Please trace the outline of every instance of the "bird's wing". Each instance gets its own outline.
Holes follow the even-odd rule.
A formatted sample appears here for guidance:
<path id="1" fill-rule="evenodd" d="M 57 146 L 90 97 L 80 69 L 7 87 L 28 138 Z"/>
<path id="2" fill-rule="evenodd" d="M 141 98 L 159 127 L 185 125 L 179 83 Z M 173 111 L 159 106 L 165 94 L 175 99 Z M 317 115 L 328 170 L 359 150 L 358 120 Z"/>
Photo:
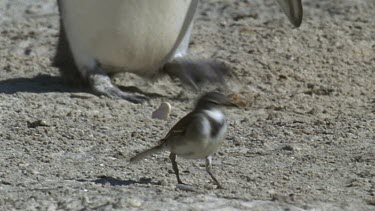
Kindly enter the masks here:
<path id="1" fill-rule="evenodd" d="M 199 119 L 199 115 L 194 114 L 196 113 L 191 112 L 178 121 L 172 128 L 165 137 L 164 139 L 167 139 L 171 137 L 177 136 L 181 136 L 185 135 L 186 131 L 190 126 L 190 124 L 192 124 L 196 123 L 196 120 Z"/>

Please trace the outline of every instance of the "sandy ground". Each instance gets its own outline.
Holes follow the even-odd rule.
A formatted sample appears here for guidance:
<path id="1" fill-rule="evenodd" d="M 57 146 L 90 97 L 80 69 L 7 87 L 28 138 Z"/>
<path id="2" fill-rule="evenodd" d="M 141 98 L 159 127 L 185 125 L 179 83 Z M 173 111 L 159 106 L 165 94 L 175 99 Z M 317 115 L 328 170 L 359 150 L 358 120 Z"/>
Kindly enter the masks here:
<path id="1" fill-rule="evenodd" d="M 215 0 L 202 2 L 193 33 L 190 54 L 216 58 L 226 62 L 233 68 L 235 76 L 230 82 L 233 90 L 249 92 L 254 102 L 248 109 L 225 109 L 230 125 L 225 144 L 214 157 L 214 172 L 226 188 L 222 190 L 215 189 L 204 169 L 204 161 L 179 160 L 183 181 L 196 187 L 194 192 L 176 190 L 176 182 L 167 153 L 162 153 L 136 164 L 129 164 L 128 160 L 134 153 L 157 143 L 174 123 L 192 108 L 195 97 L 183 89 L 179 83 L 167 77 L 155 82 L 149 82 L 132 75 L 120 75 L 113 79 L 119 85 L 136 86 L 146 92 L 156 94 L 149 103 L 139 105 L 92 95 L 66 85 L 51 64 L 58 33 L 57 8 L 53 0 L 0 0 L 0 210 L 88 210 L 92 209 L 157 210 L 305 210 L 375 210 L 375 0 L 304 1 L 305 11 L 304 22 L 300 29 L 293 29 L 275 3 L 271 0 L 243 1 Z M 163 101 L 169 101 L 174 106 L 169 121 L 151 120 L 151 113 Z M 42 120 L 40 125 L 31 123 Z"/>

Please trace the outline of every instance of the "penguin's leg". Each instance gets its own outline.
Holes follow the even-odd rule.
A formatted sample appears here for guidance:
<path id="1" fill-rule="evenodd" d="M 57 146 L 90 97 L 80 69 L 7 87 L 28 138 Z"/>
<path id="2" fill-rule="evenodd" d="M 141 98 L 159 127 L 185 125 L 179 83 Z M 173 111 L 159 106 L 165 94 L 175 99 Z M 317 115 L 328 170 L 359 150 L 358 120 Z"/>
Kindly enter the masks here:
<path id="1" fill-rule="evenodd" d="M 59 25 L 60 23 L 57 48 L 54 56 L 52 65 L 58 68 L 63 79 L 68 83 L 73 86 L 78 87 L 82 87 L 87 85 L 87 81 L 83 80 L 82 76 L 77 67 L 75 63 L 71 49 L 68 42 L 63 23 L 61 16 L 60 16 Z M 58 5 L 59 13 L 61 15 L 61 0 L 57 1 Z"/>
<path id="2" fill-rule="evenodd" d="M 113 84 L 110 78 L 107 74 L 100 66 L 96 61 L 94 65 L 95 66 L 87 67 L 82 67 L 87 69 L 83 71 L 85 71 L 87 76 L 88 81 L 92 91 L 96 94 L 100 95 L 104 95 L 111 98 L 123 99 L 134 103 L 141 103 L 149 99 L 145 96 L 138 94 L 133 93 L 131 92 L 127 92 L 120 90 L 117 86 Z"/>
<path id="3" fill-rule="evenodd" d="M 140 103 L 146 101 L 148 98 L 142 95 L 130 92 L 126 92 L 122 91 L 116 86 L 112 82 L 110 78 L 105 71 L 101 68 L 99 63 L 92 58 L 86 57 L 81 55 L 79 60 L 73 58 L 73 54 L 69 45 L 62 20 L 60 18 L 60 29 L 58 43 L 55 57 L 54 58 L 53 65 L 58 68 L 63 78 L 69 83 L 77 87 L 87 86 L 88 85 L 95 94 L 109 96 L 107 97 L 114 98 L 123 99 L 135 103 Z M 60 4 L 60 1 L 57 2 Z"/>
<path id="4" fill-rule="evenodd" d="M 121 90 L 115 85 L 112 82 L 110 78 L 105 71 L 101 68 L 99 63 L 92 59 L 89 64 L 83 64 L 80 62 L 75 62 L 67 40 L 64 31 L 62 24 L 61 26 L 60 33 L 56 55 L 54 59 L 54 65 L 59 68 L 62 76 L 67 82 L 76 86 L 89 86 L 91 90 L 96 94 L 100 95 L 104 95 L 111 98 L 115 98 L 122 99 L 135 103 L 141 103 L 147 100 L 148 98 L 142 95 L 137 94 L 130 92 L 125 92 Z"/>
<path id="5" fill-rule="evenodd" d="M 214 60 L 210 59 L 193 59 L 189 58 L 186 54 L 188 47 L 191 31 L 192 26 L 192 22 L 191 22 L 181 42 L 175 52 L 173 57 L 164 66 L 162 70 L 172 77 L 176 77 L 180 79 L 183 83 L 191 86 L 197 91 L 200 83 L 208 82 L 215 83 L 221 85 L 226 86 L 225 80 L 225 76 L 230 74 L 230 69 L 224 64 Z M 301 25 L 303 14 L 303 9 L 301 0 L 277 0 L 282 9 L 287 16 L 289 20 L 295 27 L 299 27 Z"/>
<path id="6" fill-rule="evenodd" d="M 182 83 L 187 85 L 191 87 L 197 91 L 201 85 L 207 82 L 221 86 L 226 87 L 227 85 L 225 80 L 225 76 L 229 75 L 231 69 L 226 65 L 218 61 L 211 59 L 193 59 L 186 57 L 180 57 L 176 58 L 164 65 L 163 71 L 165 71 L 169 76 L 178 78 Z"/>
<path id="7" fill-rule="evenodd" d="M 174 54 L 172 59 L 164 65 L 163 70 L 166 73 L 170 76 L 178 78 L 182 83 L 190 86 L 196 90 L 198 90 L 201 83 L 207 82 L 220 84 L 225 86 L 225 76 L 229 74 L 230 71 L 228 67 L 222 63 L 212 59 L 195 59 L 187 55 L 187 52 L 189 44 L 192 27 L 193 24 L 191 23 L 182 41 L 179 45 Z"/>
<path id="8" fill-rule="evenodd" d="M 167 56 L 167 60 L 162 68 L 162 71 L 172 77 L 178 78 L 182 83 L 190 86 L 196 90 L 198 90 L 200 84 L 207 82 L 222 84 L 226 85 L 225 83 L 224 76 L 230 72 L 228 67 L 224 65 L 224 64 L 212 59 L 197 59 L 192 56 L 188 56 L 187 54 L 191 33 L 193 27 L 193 23 L 192 19 L 197 9 L 198 4 L 198 0 L 192 0 L 189 10 L 188 10 L 184 25 L 183 25 L 180 33 L 181 37 L 176 43 L 175 49 L 171 51 L 171 55 Z"/>

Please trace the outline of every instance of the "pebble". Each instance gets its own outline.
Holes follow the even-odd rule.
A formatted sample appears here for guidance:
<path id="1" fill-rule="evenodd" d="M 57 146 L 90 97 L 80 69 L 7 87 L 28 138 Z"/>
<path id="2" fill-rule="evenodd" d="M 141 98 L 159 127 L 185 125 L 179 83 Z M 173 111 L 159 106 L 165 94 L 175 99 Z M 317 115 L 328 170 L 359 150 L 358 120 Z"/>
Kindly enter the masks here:
<path id="1" fill-rule="evenodd" d="M 192 186 L 184 184 L 177 184 L 176 186 L 176 190 L 179 190 L 193 192 L 198 192 L 198 189 Z"/>
<path id="2" fill-rule="evenodd" d="M 162 186 L 168 186 L 169 184 L 167 180 L 164 179 L 158 182 L 158 184 L 160 184 Z"/>
<path id="3" fill-rule="evenodd" d="M 140 200 L 136 199 L 129 199 L 128 204 L 131 208 L 132 207 L 138 208 L 142 206 L 142 202 Z"/>
<path id="4" fill-rule="evenodd" d="M 244 92 L 233 93 L 228 96 L 232 101 L 233 103 L 242 108 L 246 108 L 251 107 L 252 104 L 254 103 L 256 96 L 255 94 L 251 92 L 247 92 L 243 91 Z"/>
<path id="5" fill-rule="evenodd" d="M 34 128 L 42 126 L 47 127 L 51 126 L 51 123 L 45 120 L 36 120 L 38 121 L 31 122 L 27 122 L 27 124 L 29 128 Z"/>
<path id="6" fill-rule="evenodd" d="M 22 162 L 17 165 L 20 167 L 25 167 L 29 166 L 29 163 L 24 163 Z"/>
<path id="7" fill-rule="evenodd" d="M 73 93 L 69 96 L 72 98 L 87 99 L 89 99 L 95 97 L 95 95 L 87 93 Z"/>
<path id="8" fill-rule="evenodd" d="M 157 119 L 163 120 L 167 120 L 169 117 L 171 110 L 171 105 L 167 102 L 162 102 L 159 107 L 159 108 L 155 110 L 152 114 L 152 118 Z"/>
<path id="9" fill-rule="evenodd" d="M 293 146 L 289 145 L 286 145 L 281 148 L 283 150 L 290 151 L 294 151 L 295 150 Z"/>

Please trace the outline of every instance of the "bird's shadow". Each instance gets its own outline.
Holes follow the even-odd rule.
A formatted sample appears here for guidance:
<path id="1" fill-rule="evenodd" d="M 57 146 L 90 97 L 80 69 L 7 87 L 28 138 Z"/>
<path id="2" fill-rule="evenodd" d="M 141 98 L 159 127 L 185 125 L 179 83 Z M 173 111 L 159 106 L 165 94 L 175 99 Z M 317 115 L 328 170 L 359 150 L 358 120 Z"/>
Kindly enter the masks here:
<path id="1" fill-rule="evenodd" d="M 139 181 L 128 179 L 130 180 L 122 180 L 111 177 L 105 176 L 100 176 L 96 179 L 92 180 L 79 179 L 75 181 L 82 182 L 92 182 L 96 184 L 99 184 L 104 185 L 108 184 L 112 186 L 127 186 L 135 184 L 147 184 L 158 185 L 158 183 L 154 182 L 153 182 L 151 178 L 140 178 Z"/>

